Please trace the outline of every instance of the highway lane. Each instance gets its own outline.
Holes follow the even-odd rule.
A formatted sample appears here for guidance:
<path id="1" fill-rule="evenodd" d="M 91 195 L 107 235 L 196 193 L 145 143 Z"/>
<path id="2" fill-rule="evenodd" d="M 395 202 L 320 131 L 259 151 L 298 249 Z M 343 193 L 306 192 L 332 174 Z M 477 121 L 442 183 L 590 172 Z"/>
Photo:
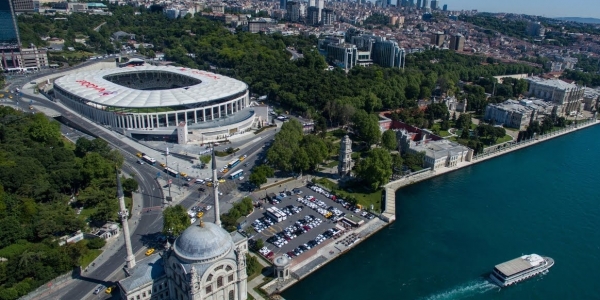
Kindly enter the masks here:
<path id="1" fill-rule="evenodd" d="M 134 154 L 139 151 L 120 140 L 124 137 L 112 132 L 107 132 L 98 128 L 96 124 L 65 109 L 42 96 L 24 94 L 21 98 L 22 106 L 26 107 L 32 99 L 34 107 L 40 106 L 55 110 L 71 122 L 84 127 L 92 133 L 105 140 L 124 155 L 125 162 L 122 170 L 129 174 L 134 174 L 139 184 L 139 191 L 142 195 L 142 204 L 134 203 L 142 208 L 157 208 L 150 211 L 143 209 L 141 215 L 131 216 L 139 223 L 132 235 L 132 245 L 134 253 L 143 250 L 152 244 L 162 229 L 162 215 L 163 195 L 162 190 L 155 178 L 156 174 L 161 170 L 147 164 L 140 165 L 136 163 L 138 159 Z M 114 245 L 120 248 L 113 256 L 104 263 L 88 268 L 87 272 L 83 273 L 81 279 L 67 287 L 67 291 L 59 299 L 84 299 L 92 296 L 93 289 L 100 284 L 110 287 L 113 283 L 104 281 L 125 266 L 126 252 L 123 245 Z M 184 207 L 188 208 L 197 204 L 199 200 L 205 205 L 209 204 L 214 206 L 214 198 L 212 194 L 212 189 L 205 187 L 207 192 L 199 193 L 196 186 L 192 184 L 190 188 L 190 193 L 181 203 Z M 242 168 L 247 172 L 252 167 L 255 159 L 251 154 L 263 147 L 264 143 L 270 141 L 275 133 L 275 129 L 265 132 L 261 140 L 255 144 L 238 152 L 237 156 L 245 154 L 249 156 L 245 162 L 249 163 L 249 167 L 242 167 L 243 164 L 233 169 Z M 231 184 L 228 190 L 222 189 L 224 195 L 220 197 L 222 211 L 226 211 L 230 208 L 233 197 L 230 192 L 237 187 L 237 182 Z M 214 217 L 214 209 L 206 215 L 205 219 L 213 221 Z"/>
<path id="2" fill-rule="evenodd" d="M 162 207 L 163 197 L 162 190 L 154 177 L 158 169 L 146 164 L 142 165 L 137 164 L 136 149 L 123 142 L 116 136 L 99 129 L 92 123 L 66 110 L 52 102 L 43 98 L 24 94 L 21 101 L 27 103 L 31 100 L 35 101 L 34 106 L 43 106 L 55 110 L 72 122 L 84 127 L 94 134 L 105 140 L 123 154 L 125 161 L 122 171 L 135 175 L 143 200 L 141 204 L 135 203 L 133 205 L 142 205 L 142 208 Z M 98 265 L 82 275 L 81 279 L 69 287 L 69 291 L 60 298 L 62 299 L 84 299 L 100 283 L 108 284 L 103 281 L 116 271 L 125 265 L 126 252 L 122 244 L 120 250 L 102 265 Z M 142 216 L 131 216 L 137 218 L 139 223 L 132 235 L 132 246 L 134 253 L 147 246 L 150 241 L 154 238 L 154 234 L 162 231 L 162 213 L 160 209 L 149 212 L 142 209 Z"/>

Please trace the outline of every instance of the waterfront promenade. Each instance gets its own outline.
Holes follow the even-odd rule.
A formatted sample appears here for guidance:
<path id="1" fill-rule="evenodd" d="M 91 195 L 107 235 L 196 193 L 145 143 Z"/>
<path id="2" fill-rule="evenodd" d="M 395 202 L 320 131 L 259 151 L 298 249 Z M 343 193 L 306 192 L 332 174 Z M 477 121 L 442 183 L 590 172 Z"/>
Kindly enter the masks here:
<path id="1" fill-rule="evenodd" d="M 391 182 L 384 186 L 385 192 L 385 209 L 381 216 L 385 219 L 388 217 L 389 221 L 394 221 L 395 213 L 396 191 L 402 187 L 450 172 L 506 154 L 529 146 L 544 142 L 551 139 L 585 128 L 599 124 L 598 119 L 592 118 L 575 125 L 571 125 L 567 127 L 526 140 L 518 142 L 508 142 L 500 145 L 496 145 L 486 148 L 483 154 L 473 156 L 472 160 L 460 162 L 455 167 L 442 167 L 436 170 L 428 170 L 405 176 L 397 180 Z"/>

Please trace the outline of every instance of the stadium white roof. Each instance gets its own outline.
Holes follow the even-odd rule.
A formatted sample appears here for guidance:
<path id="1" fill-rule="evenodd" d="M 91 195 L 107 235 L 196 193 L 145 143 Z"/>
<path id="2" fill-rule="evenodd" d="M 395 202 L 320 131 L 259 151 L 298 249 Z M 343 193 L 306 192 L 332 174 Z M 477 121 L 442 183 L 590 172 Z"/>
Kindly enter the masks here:
<path id="1" fill-rule="evenodd" d="M 199 103 L 225 98 L 247 90 L 247 84 L 235 79 L 205 71 L 180 67 L 160 66 L 142 66 L 138 67 L 131 67 L 73 73 L 57 79 L 54 84 L 68 92 L 98 104 L 108 106 L 135 108 L 154 107 L 162 107 L 184 105 Z M 138 72 L 141 71 L 155 71 L 170 72 L 198 79 L 201 83 L 181 88 L 158 90 L 137 90 L 113 83 L 103 78 L 108 75 L 113 75 L 121 73 Z"/>

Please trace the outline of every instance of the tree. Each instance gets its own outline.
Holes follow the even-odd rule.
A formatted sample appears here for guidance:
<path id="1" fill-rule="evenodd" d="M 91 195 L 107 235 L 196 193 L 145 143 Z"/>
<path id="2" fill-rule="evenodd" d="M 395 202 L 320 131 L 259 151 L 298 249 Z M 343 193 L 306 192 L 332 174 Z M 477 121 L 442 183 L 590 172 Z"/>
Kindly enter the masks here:
<path id="1" fill-rule="evenodd" d="M 204 164 L 208 164 L 212 159 L 211 155 L 201 155 L 199 158 L 200 161 Z"/>
<path id="2" fill-rule="evenodd" d="M 402 167 L 404 162 L 402 156 L 398 154 L 394 154 L 393 156 L 392 154 L 392 166 L 394 170 L 394 171 L 398 172 L 402 170 Z"/>
<path id="3" fill-rule="evenodd" d="M 392 159 L 389 152 L 381 148 L 376 148 L 369 151 L 367 157 L 359 162 L 355 170 L 358 178 L 359 178 L 370 186 L 370 188 L 374 190 L 387 183 L 392 175 Z"/>
<path id="4" fill-rule="evenodd" d="M 87 247 L 90 249 L 99 249 L 103 247 L 106 243 L 106 241 L 104 239 L 100 238 L 94 238 L 87 241 Z"/>
<path id="5" fill-rule="evenodd" d="M 381 137 L 381 132 L 379 128 L 379 125 L 377 116 L 368 113 L 363 110 L 357 110 L 353 117 L 354 129 L 356 133 L 359 140 L 371 145 L 378 143 Z"/>
<path id="6" fill-rule="evenodd" d="M 396 150 L 398 148 L 397 137 L 396 139 L 396 134 L 393 130 L 389 129 L 385 131 L 384 131 L 381 138 L 383 147 L 390 151 Z"/>
<path id="7" fill-rule="evenodd" d="M 190 218 L 187 213 L 185 208 L 181 205 L 176 205 L 171 207 L 167 207 L 163 212 L 163 233 L 166 235 L 179 236 L 190 224 Z"/>
<path id="8" fill-rule="evenodd" d="M 137 190 L 139 185 L 138 186 L 138 182 L 135 179 L 131 178 L 122 178 L 122 186 L 125 192 L 131 193 L 132 192 Z"/>
<path id="9" fill-rule="evenodd" d="M 506 132 L 505 128 L 501 127 L 493 127 L 494 129 L 494 141 L 495 143 L 498 139 L 499 138 L 503 138 L 506 134 Z"/>
<path id="10" fill-rule="evenodd" d="M 258 187 L 262 184 L 266 183 L 268 177 L 273 177 L 274 175 L 274 170 L 268 166 L 266 165 L 262 165 L 255 167 L 252 171 L 251 176 L 250 174 L 249 179 L 250 182 Z"/>
<path id="11" fill-rule="evenodd" d="M 311 170 L 315 170 L 319 163 L 323 162 L 328 156 L 329 151 L 327 145 L 324 140 L 320 138 L 315 135 L 304 135 L 301 145 L 301 149 L 305 152 L 308 162 L 308 168 L 296 168 L 296 170 L 302 171 Z"/>
<path id="12" fill-rule="evenodd" d="M 417 153 L 406 153 L 404 156 L 404 161 L 407 167 L 411 169 L 413 171 L 418 171 L 423 169 L 424 158 L 425 156 L 425 152 L 421 152 Z"/>
<path id="13" fill-rule="evenodd" d="M 255 250 L 257 250 L 257 251 L 262 248 L 264 247 L 264 241 L 260 238 L 256 240 L 255 245 Z"/>

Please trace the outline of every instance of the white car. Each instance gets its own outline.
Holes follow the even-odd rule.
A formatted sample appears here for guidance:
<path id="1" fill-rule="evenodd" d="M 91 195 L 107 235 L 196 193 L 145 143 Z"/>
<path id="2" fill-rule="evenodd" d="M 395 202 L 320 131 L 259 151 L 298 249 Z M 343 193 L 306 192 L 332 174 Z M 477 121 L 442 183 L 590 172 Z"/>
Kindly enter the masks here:
<path id="1" fill-rule="evenodd" d="M 206 208 L 207 211 L 211 209 L 213 207 L 211 205 L 207 205 Z"/>
<path id="2" fill-rule="evenodd" d="M 190 222 L 191 220 L 191 224 L 195 223 L 197 220 L 196 218 L 191 218 Z"/>

